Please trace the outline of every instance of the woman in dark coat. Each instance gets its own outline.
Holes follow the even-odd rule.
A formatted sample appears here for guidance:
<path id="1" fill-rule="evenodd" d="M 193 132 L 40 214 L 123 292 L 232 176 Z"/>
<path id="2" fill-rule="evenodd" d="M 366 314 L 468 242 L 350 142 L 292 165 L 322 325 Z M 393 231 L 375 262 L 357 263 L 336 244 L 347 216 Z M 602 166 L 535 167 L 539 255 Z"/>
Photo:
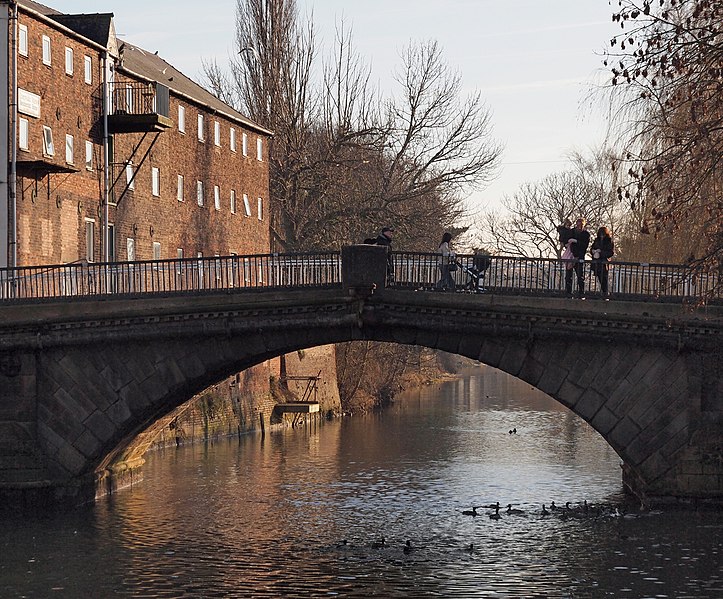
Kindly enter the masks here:
<path id="1" fill-rule="evenodd" d="M 599 282 L 601 291 L 604 296 L 608 296 L 608 280 L 609 262 L 614 254 L 614 244 L 608 227 L 600 227 L 591 248 L 592 260 L 591 268 Z"/>

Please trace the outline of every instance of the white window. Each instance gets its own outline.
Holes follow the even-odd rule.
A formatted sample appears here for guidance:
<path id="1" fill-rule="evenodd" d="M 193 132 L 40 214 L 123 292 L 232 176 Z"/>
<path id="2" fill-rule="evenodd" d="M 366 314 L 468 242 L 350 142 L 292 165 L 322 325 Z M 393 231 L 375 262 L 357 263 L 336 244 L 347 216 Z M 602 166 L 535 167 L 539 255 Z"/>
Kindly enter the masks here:
<path id="1" fill-rule="evenodd" d="M 199 206 L 203 206 L 204 204 L 204 186 L 202 181 L 197 181 L 197 202 Z"/>
<path id="2" fill-rule="evenodd" d="M 185 133 L 185 107 L 179 104 L 178 109 L 178 129 L 180 133 Z"/>
<path id="3" fill-rule="evenodd" d="M 19 120 L 19 138 L 18 143 L 21 150 L 29 150 L 29 123 L 27 119 L 21 117 Z"/>
<path id="4" fill-rule="evenodd" d="M 244 211 L 245 215 L 245 216 L 249 217 L 251 216 L 251 212 L 249 199 L 247 194 L 243 194 Z"/>
<path id="5" fill-rule="evenodd" d="M 126 180 L 127 186 L 129 190 L 133 190 L 135 187 L 135 183 L 134 170 L 132 162 L 128 162 L 126 165 Z"/>
<path id="6" fill-rule="evenodd" d="M 221 145 L 221 141 L 220 124 L 218 121 L 214 121 L 214 143 L 217 147 Z"/>
<path id="7" fill-rule="evenodd" d="M 242 152 L 243 156 L 247 156 L 248 154 L 248 137 L 247 135 L 244 131 L 242 134 Z"/>
<path id="8" fill-rule="evenodd" d="M 43 126 L 43 151 L 44 155 L 50 156 L 54 156 L 54 148 L 52 130 L 49 126 Z"/>
<path id="9" fill-rule="evenodd" d="M 178 174 L 177 177 L 177 199 L 180 203 L 184 201 L 184 179 L 183 175 Z"/>
<path id="10" fill-rule="evenodd" d="M 92 57 L 88 56 L 84 56 L 84 80 L 86 84 L 92 84 L 93 79 L 92 74 Z"/>
<path id="11" fill-rule="evenodd" d="M 91 141 L 85 141 L 85 166 L 88 171 L 93 171 L 93 145 Z"/>
<path id="12" fill-rule="evenodd" d="M 127 254 L 127 261 L 135 261 L 135 238 L 127 238 L 126 242 Z"/>
<path id="13" fill-rule="evenodd" d="M 51 41 L 49 37 L 43 34 L 42 39 L 42 60 L 43 64 L 47 65 L 51 65 Z"/>
<path id="14" fill-rule="evenodd" d="M 69 75 L 73 75 L 74 68 L 73 61 L 73 49 L 66 46 L 65 51 L 65 72 Z"/>
<path id="15" fill-rule="evenodd" d="M 231 213 L 234 214 L 236 213 L 236 194 L 235 190 L 232 189 L 230 192 L 230 205 Z"/>
<path id="16" fill-rule="evenodd" d="M 153 242 L 153 260 L 161 260 L 161 243 L 159 242 Z"/>
<path id="17" fill-rule="evenodd" d="M 184 258 L 184 250 L 181 248 L 177 248 L 177 257 L 180 261 L 181 260 Z"/>
<path id="18" fill-rule="evenodd" d="M 236 152 L 236 132 L 235 128 L 231 127 L 230 130 L 229 141 L 230 149 L 232 152 Z"/>
<path id="19" fill-rule="evenodd" d="M 19 54 L 28 57 L 28 30 L 27 25 L 19 24 L 18 35 L 18 50 Z"/>
<path id="20" fill-rule="evenodd" d="M 216 210 L 220 210 L 221 206 L 220 188 L 218 185 L 214 185 L 214 206 Z"/>
<path id="21" fill-rule="evenodd" d="M 199 142 L 200 141 L 204 141 L 204 118 L 203 114 L 198 114 L 197 123 L 198 133 L 197 133 Z"/>
<path id="22" fill-rule="evenodd" d="M 257 200 L 257 206 L 258 220 L 263 220 L 263 202 L 262 198 L 259 197 Z"/>
<path id="23" fill-rule="evenodd" d="M 152 167 L 151 171 L 152 175 L 152 195 L 157 197 L 160 196 L 160 172 L 159 167 Z"/>
<path id="24" fill-rule="evenodd" d="M 74 164 L 74 139 L 72 135 L 66 134 L 65 139 L 65 159 L 68 164 Z"/>
<path id="25" fill-rule="evenodd" d="M 95 237 L 95 224 L 94 220 L 90 219 L 86 219 L 85 222 L 86 244 L 86 260 L 89 262 L 93 262 L 95 259 L 94 251 Z"/>
<path id="26" fill-rule="evenodd" d="M 262 140 L 261 138 L 257 138 L 256 148 L 257 158 L 258 161 L 262 161 L 263 157 L 263 149 Z"/>

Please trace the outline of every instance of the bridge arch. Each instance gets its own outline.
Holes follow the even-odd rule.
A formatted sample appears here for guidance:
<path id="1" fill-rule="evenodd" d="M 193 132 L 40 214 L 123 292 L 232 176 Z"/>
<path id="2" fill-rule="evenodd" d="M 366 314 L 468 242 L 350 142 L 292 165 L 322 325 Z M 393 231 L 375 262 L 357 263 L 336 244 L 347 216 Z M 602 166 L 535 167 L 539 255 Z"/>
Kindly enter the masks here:
<path id="1" fill-rule="evenodd" d="M 514 297 L 424 293 L 394 290 L 363 290 L 333 289 L 199 294 L 192 297 L 165 297 L 88 301 L 81 311 L 50 303 L 17 307 L 13 338 L 4 351 L 13 367 L 2 369 L 2 396 L 20 398 L 15 420 L 2 422 L 4 437 L 17 445 L 18 468 L 8 474 L 26 485 L 1 480 L 6 489 L 42 488 L 55 499 L 93 500 L 99 471 L 105 486 L 125 473 L 131 476 L 151 438 L 140 434 L 197 393 L 229 375 L 279 355 L 300 349 L 344 341 L 373 340 L 439 349 L 481 361 L 536 386 L 580 416 L 604 437 L 626 464 L 626 482 L 646 501 L 678 497 L 713 499 L 722 497 L 721 422 L 720 325 L 670 306 Z"/>

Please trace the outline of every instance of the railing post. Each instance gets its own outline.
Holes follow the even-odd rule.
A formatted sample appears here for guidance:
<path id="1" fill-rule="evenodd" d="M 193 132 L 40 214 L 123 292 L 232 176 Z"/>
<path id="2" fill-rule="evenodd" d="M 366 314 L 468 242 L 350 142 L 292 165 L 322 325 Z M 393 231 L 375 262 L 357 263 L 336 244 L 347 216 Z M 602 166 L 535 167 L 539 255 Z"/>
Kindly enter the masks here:
<path id="1" fill-rule="evenodd" d="M 370 294 L 376 289 L 383 289 L 386 284 L 388 250 L 386 246 L 368 245 L 360 245 L 346 246 L 342 248 L 342 286 L 344 290 L 356 294 Z"/>

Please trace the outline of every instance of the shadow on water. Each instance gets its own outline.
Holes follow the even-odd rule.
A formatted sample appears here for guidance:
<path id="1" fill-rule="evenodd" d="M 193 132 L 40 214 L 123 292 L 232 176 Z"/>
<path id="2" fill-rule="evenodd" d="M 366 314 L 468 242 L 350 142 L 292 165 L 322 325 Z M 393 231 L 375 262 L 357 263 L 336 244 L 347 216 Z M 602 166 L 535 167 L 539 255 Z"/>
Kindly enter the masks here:
<path id="1" fill-rule="evenodd" d="M 0 597 L 280 597 L 342 596 L 347 597 L 723 597 L 721 542 L 723 519 L 719 513 L 623 512 L 620 464 L 615 452 L 585 423 L 539 391 L 494 369 L 484 368 L 465 377 L 407 395 L 383 413 L 331 422 L 312 428 L 290 429 L 211 444 L 149 453 L 143 483 L 83 511 L 63 516 L 5 521 L 0 534 Z M 473 517 L 462 512 L 499 502 L 499 518 L 490 518 L 495 509 L 483 507 Z M 507 513 L 507 503 L 519 512 Z"/>

